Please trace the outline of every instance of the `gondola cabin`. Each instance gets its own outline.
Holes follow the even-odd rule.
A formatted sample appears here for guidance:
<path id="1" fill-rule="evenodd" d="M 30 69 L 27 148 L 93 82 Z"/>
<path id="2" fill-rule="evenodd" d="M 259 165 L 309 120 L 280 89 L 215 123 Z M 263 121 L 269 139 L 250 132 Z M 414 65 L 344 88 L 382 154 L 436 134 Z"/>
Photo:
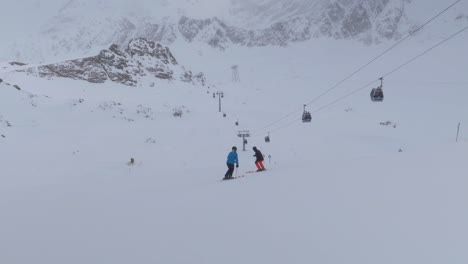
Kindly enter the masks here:
<path id="1" fill-rule="evenodd" d="M 370 97 L 372 102 L 382 102 L 384 100 L 383 85 L 383 78 L 380 78 L 381 82 L 381 85 L 379 87 L 371 89 Z"/>
<path id="2" fill-rule="evenodd" d="M 302 120 L 304 123 L 311 122 L 312 120 L 312 118 L 310 112 L 305 111 L 303 114 L 302 119 Z"/>
<path id="3" fill-rule="evenodd" d="M 372 103 L 373 102 L 382 102 L 384 100 L 384 96 L 383 91 L 381 87 L 377 87 L 379 88 L 373 88 L 370 95 Z"/>
<path id="4" fill-rule="evenodd" d="M 311 122 L 312 118 L 311 113 L 307 111 L 306 110 L 306 106 L 308 105 L 304 105 L 304 111 L 302 117 L 302 122 L 306 123 L 307 122 Z"/>

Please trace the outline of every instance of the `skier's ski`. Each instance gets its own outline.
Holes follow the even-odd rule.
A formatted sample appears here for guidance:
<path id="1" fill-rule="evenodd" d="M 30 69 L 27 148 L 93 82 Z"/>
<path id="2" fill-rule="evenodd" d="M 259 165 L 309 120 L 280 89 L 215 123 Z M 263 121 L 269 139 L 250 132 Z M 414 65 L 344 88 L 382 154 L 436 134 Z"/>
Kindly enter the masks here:
<path id="1" fill-rule="evenodd" d="M 224 178 L 220 181 L 226 181 L 242 178 L 246 176 L 244 175 L 238 175 L 240 176 L 236 176 L 228 178 Z"/>
<path id="2" fill-rule="evenodd" d="M 220 181 L 226 181 L 242 178 L 246 177 L 249 174 L 257 173 L 262 172 L 267 170 L 265 169 L 266 170 L 258 171 L 246 171 L 245 174 L 237 176 L 236 176 L 229 178 L 224 178 Z"/>
<path id="3" fill-rule="evenodd" d="M 248 171 L 244 173 L 250 173 L 248 174 L 253 173 L 257 173 L 266 171 L 266 168 L 265 170 L 257 171 Z"/>

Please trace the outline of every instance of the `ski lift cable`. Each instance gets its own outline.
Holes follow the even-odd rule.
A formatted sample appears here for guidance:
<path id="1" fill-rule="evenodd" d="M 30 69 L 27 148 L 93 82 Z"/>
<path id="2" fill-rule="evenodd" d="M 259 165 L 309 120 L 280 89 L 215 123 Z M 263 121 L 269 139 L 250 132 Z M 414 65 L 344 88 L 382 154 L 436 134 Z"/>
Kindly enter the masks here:
<path id="1" fill-rule="evenodd" d="M 301 112 L 304 110 L 301 108 L 299 108 L 295 110 L 286 115 L 279 119 L 257 130 L 262 131 L 268 128 L 273 126 L 282 121 L 285 120 L 295 114 L 299 112 Z"/>
<path id="2" fill-rule="evenodd" d="M 436 19 L 449 10 L 463 0 L 457 0 L 446 8 L 434 16 L 426 22 L 416 29 L 412 31 L 406 36 L 384 51 L 367 63 L 359 68 L 355 71 L 339 82 L 312 100 L 305 105 L 309 105 L 315 102 L 330 92 L 355 75 L 374 62 L 383 56 L 409 38 L 413 36 L 423 28 Z M 279 119 L 259 129 L 259 130 L 263 130 L 272 126 L 303 110 L 299 108 L 293 111 Z"/>
<path id="3" fill-rule="evenodd" d="M 401 65 L 397 67 L 393 70 L 385 74 L 384 74 L 382 78 L 389 76 L 399 70 L 428 53 L 434 49 L 440 46 L 468 29 L 468 25 L 454 34 L 433 46 L 427 50 L 414 57 Z M 337 99 L 322 107 L 311 112 L 313 113 L 317 113 L 343 100 L 359 92 L 368 87 L 374 83 L 380 81 L 381 78 L 374 80 L 363 86 Z M 274 132 L 288 127 L 301 120 L 296 118 L 294 121 L 286 124 L 282 126 L 270 131 L 270 132 Z"/>
<path id="4" fill-rule="evenodd" d="M 283 129 L 292 126 L 294 124 L 300 124 L 302 119 L 303 118 L 297 118 L 293 120 L 292 121 L 285 124 L 272 130 L 270 130 L 270 133 L 272 133 Z M 251 136 L 251 138 L 258 138 L 263 136 L 259 134 L 254 134 L 256 135 Z"/>
<path id="5" fill-rule="evenodd" d="M 427 25 L 446 12 L 450 9 L 457 4 L 463 0 L 457 0 L 457 1 L 453 3 L 442 11 L 437 14 L 429 20 L 416 29 L 410 32 L 409 33 L 409 34 L 381 53 L 373 59 L 352 73 L 335 85 L 318 96 L 306 104 L 309 105 L 315 102 L 330 92 L 355 75 L 374 62 L 383 56 L 406 40 L 414 35 Z"/>
<path id="6" fill-rule="evenodd" d="M 270 131 L 269 133 L 277 132 L 278 131 L 289 127 L 295 124 L 301 124 L 302 122 L 302 118 L 297 118 L 293 120 L 292 121 L 285 124 Z M 262 136 L 263 135 L 257 134 L 254 135 L 250 137 L 253 138 L 258 138 Z"/>
<path id="7" fill-rule="evenodd" d="M 463 32 L 468 29 L 468 26 L 465 27 L 454 34 L 433 46 L 427 50 L 414 57 L 408 61 L 399 66 L 393 70 L 383 75 L 383 78 L 387 77 L 396 72 L 402 68 L 413 62 L 431 51 L 436 48 L 440 46 Z M 380 78 L 377 80 L 375 80 L 360 88 L 354 91 L 349 93 L 342 97 L 312 112 L 315 113 L 320 112 L 320 111 L 325 109 L 350 96 L 351 96 L 362 90 L 366 88 L 372 84 L 380 80 Z"/>
<path id="8" fill-rule="evenodd" d="M 284 129 L 282 128 L 284 128 L 288 127 L 294 124 L 299 124 L 301 122 L 302 118 L 300 118 L 293 120 L 293 121 L 286 124 L 271 131 L 274 132 Z"/>

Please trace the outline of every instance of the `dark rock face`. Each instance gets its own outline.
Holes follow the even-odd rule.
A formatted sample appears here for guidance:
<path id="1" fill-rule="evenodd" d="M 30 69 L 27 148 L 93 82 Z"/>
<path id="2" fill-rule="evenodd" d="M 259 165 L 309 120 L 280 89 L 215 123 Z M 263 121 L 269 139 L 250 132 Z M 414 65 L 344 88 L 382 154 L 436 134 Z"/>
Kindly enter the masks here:
<path id="1" fill-rule="evenodd" d="M 229 33 L 231 33 L 243 30 L 228 26 L 217 18 L 205 19 L 192 19 L 184 16 L 179 20 L 178 27 L 179 31 L 186 41 L 191 42 L 198 40 L 206 43 L 213 47 L 224 49 L 228 42 L 234 42 Z M 242 39 L 239 39 L 239 43 L 243 41 Z"/>
<path id="2" fill-rule="evenodd" d="M 362 8 L 355 8 L 354 10 L 353 8 L 351 15 L 345 18 L 343 22 L 343 26 L 341 32 L 344 37 L 345 38 L 349 38 L 363 33 L 367 31 L 371 28 L 372 24 L 370 20 L 369 16 L 366 10 Z"/>
<path id="3" fill-rule="evenodd" d="M 160 60 L 165 64 L 169 64 L 176 65 L 178 64 L 175 58 L 170 51 L 168 47 L 164 47 L 160 44 L 140 38 L 132 41 L 127 46 L 126 53 L 133 57 L 139 56 L 140 57 L 144 57 L 146 56 L 156 58 Z"/>
<path id="4" fill-rule="evenodd" d="M 59 64 L 55 64 L 38 67 L 40 77 L 47 77 L 52 76 L 75 79 L 81 80 L 85 80 L 94 83 L 102 83 L 107 79 L 107 75 L 105 71 L 100 64 L 98 57 L 92 57 L 83 59 L 69 61 Z"/>
<path id="5" fill-rule="evenodd" d="M 151 76 L 159 79 L 174 80 L 174 70 L 182 71 L 180 80 L 191 83 L 205 85 L 206 80 L 202 72 L 193 76 L 192 71 L 187 71 L 179 65 L 176 59 L 168 48 L 154 42 L 139 38 L 129 42 L 124 52 L 116 45 L 111 45 L 109 49 L 103 50 L 97 56 L 74 60 L 66 61 L 62 63 L 41 66 L 37 68 L 39 76 L 44 77 L 60 77 L 87 81 L 93 83 L 103 83 L 109 80 L 113 82 L 120 83 L 129 86 L 136 86 L 142 76 Z"/>
<path id="6" fill-rule="evenodd" d="M 23 66 L 28 65 L 26 63 L 18 62 L 10 62 L 8 63 L 12 66 Z"/>
<path id="7" fill-rule="evenodd" d="M 180 78 L 181 81 L 191 83 L 198 83 L 204 86 L 205 86 L 206 82 L 206 79 L 203 73 L 199 73 L 194 75 L 191 71 L 186 71 Z"/>

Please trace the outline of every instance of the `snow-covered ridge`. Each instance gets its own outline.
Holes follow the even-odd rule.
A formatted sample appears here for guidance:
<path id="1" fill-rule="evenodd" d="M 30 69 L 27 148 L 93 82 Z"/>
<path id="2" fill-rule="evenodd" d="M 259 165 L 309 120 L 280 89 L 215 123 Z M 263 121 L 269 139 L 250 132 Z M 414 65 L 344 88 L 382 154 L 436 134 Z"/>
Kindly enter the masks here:
<path id="1" fill-rule="evenodd" d="M 72 4 L 65 5 L 56 16 L 43 27 L 39 36 L 34 37 L 35 41 L 16 43 L 11 54 L 15 54 L 19 61 L 42 60 L 87 54 L 92 54 L 99 50 L 112 44 L 124 46 L 132 39 L 140 37 L 166 45 L 170 45 L 180 40 L 186 43 L 199 42 L 221 50 L 228 48 L 233 45 L 252 46 L 284 46 L 294 42 L 318 38 L 352 39 L 370 44 L 398 38 L 409 30 L 413 24 L 407 19 L 406 10 L 409 0 L 380 0 L 350 1 L 346 0 L 324 1 L 282 1 L 274 0 L 257 2 L 253 1 L 232 2 L 230 16 L 213 16 L 209 12 L 207 17 L 194 16 L 179 9 L 167 14 L 159 13 L 153 14 L 145 9 L 157 9 L 158 3 L 150 5 L 142 0 L 136 2 L 127 13 L 111 3 L 102 7 L 102 2 L 79 4 L 80 1 L 74 0 Z M 96 13 L 92 5 L 97 5 L 98 9 L 106 11 Z M 167 8 L 167 2 L 162 1 L 161 8 Z"/>
<path id="2" fill-rule="evenodd" d="M 235 0 L 233 11 L 246 27 L 261 27 L 266 28 L 270 25 L 281 25 L 298 33 L 302 32 L 308 39 L 312 37 L 328 37 L 340 39 L 356 39 L 370 44 L 384 40 L 399 38 L 401 33 L 405 32 L 410 24 L 406 14 L 406 7 L 412 0 L 374 0 L 352 1 L 347 0 L 321 1 L 294 0 L 290 1 L 273 0 L 267 1 L 243 1 Z"/>
<path id="3" fill-rule="evenodd" d="M 150 81 L 153 79 L 174 80 L 178 80 L 199 85 L 205 85 L 206 80 L 203 73 L 194 74 L 179 64 L 171 52 L 168 47 L 164 47 L 160 44 L 141 38 L 129 41 L 126 50 L 121 50 L 118 45 L 114 44 L 108 49 L 103 50 L 96 56 L 62 62 L 28 69 L 28 73 L 48 78 L 55 77 L 61 77 L 87 81 L 93 83 L 103 83 L 107 81 L 111 81 L 129 86 L 135 86 L 139 84 L 145 76 L 150 76 Z"/>

